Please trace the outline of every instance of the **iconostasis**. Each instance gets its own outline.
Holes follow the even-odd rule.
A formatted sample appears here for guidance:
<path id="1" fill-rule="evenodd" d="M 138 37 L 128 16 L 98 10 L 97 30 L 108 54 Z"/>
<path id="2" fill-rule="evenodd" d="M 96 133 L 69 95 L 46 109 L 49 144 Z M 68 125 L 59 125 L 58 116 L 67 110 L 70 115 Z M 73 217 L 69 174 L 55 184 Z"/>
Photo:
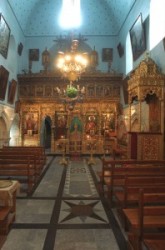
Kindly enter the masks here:
<path id="1" fill-rule="evenodd" d="M 83 154 L 89 153 L 89 145 L 93 139 L 97 141 L 94 147 L 96 153 L 103 154 L 105 141 L 110 141 L 110 138 L 116 138 L 117 119 L 119 110 L 120 96 L 120 91 L 122 76 L 117 74 L 111 74 L 96 72 L 91 74 L 89 73 L 84 74 L 79 81 L 80 89 L 85 87 L 85 92 L 82 100 L 74 103 L 74 107 L 70 108 L 68 104 L 61 99 L 57 91 L 58 88 L 65 91 L 66 85 L 66 80 L 61 78 L 56 72 L 48 72 L 45 75 L 41 73 L 22 75 L 18 75 L 19 97 L 19 108 L 18 113 L 20 116 L 20 132 L 22 145 L 44 145 L 45 137 L 49 133 L 51 140 L 51 144 L 50 149 L 52 153 L 59 153 L 59 140 L 66 143 L 66 152 L 69 153 L 76 151 Z M 50 126 L 46 126 L 45 125 L 45 120 L 50 122 Z M 49 127 L 50 131 L 46 131 L 48 127 Z M 50 91 L 48 92 L 48 87 Z"/>
<path id="2" fill-rule="evenodd" d="M 108 141 L 110 142 L 112 138 L 116 138 L 116 129 L 117 119 L 116 104 L 112 103 L 114 104 L 109 105 L 107 109 L 101 110 L 95 107 L 91 107 L 83 113 L 80 109 L 76 109 L 71 112 L 63 111 L 55 111 L 55 126 L 54 133 L 55 147 L 55 151 L 58 150 L 59 142 L 63 140 L 63 139 L 67 139 L 67 143 L 66 150 L 69 153 L 75 152 L 82 153 L 87 153 L 89 150 L 89 144 L 92 139 L 97 141 L 95 148 L 96 153 L 104 153 L 104 143 Z M 84 106 L 84 112 L 85 108 Z"/>

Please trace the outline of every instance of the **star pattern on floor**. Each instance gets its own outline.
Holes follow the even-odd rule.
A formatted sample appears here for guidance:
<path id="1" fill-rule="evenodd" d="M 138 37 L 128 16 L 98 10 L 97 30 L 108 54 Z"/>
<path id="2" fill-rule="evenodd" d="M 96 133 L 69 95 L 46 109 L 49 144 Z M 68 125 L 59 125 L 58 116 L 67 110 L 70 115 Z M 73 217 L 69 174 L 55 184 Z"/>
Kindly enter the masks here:
<path id="1" fill-rule="evenodd" d="M 72 202 L 68 201 L 64 201 L 64 203 L 69 207 L 62 210 L 63 212 L 67 212 L 70 213 L 66 215 L 60 222 L 61 223 L 67 221 L 68 221 L 74 218 L 79 217 L 82 222 L 85 222 L 89 217 L 94 219 L 98 221 L 104 222 L 108 222 L 106 220 L 99 215 L 99 212 L 103 210 L 95 207 L 101 202 L 99 201 L 88 202 L 88 204 L 81 200 L 76 204 Z"/>

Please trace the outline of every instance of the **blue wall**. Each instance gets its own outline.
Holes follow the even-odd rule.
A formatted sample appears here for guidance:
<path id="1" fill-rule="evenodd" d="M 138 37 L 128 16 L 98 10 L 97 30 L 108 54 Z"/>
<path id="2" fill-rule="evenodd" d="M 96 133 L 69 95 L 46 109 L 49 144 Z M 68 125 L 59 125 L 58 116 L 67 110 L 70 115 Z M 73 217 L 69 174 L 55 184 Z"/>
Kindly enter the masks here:
<path id="1" fill-rule="evenodd" d="M 8 5 L 6 0 L 1 0 L 0 8 L 0 12 L 4 17 L 6 21 L 9 26 L 11 31 L 10 36 L 9 48 L 8 50 L 7 59 L 5 59 L 0 53 L 0 65 L 3 65 L 9 72 L 9 81 L 11 81 L 13 79 L 17 80 L 17 73 L 20 72 L 21 72 L 23 62 L 24 54 L 23 52 L 21 56 L 18 55 L 17 50 L 18 45 L 21 41 L 24 45 L 25 41 L 25 39 L 21 30 L 17 22 L 13 13 Z M 7 103 L 7 98 L 8 88 L 7 88 L 5 101 L 0 101 L 0 103 L 5 103 L 10 106 L 12 106 Z"/>
<path id="2" fill-rule="evenodd" d="M 51 35 L 49 36 L 38 37 L 28 36 L 25 37 L 9 5 L 7 0 L 1 0 L 0 11 L 5 18 L 11 30 L 11 34 L 9 47 L 7 60 L 0 55 L 0 65 L 3 65 L 10 73 L 9 77 L 9 81 L 12 79 L 17 79 L 17 74 L 23 73 L 22 70 L 28 72 L 29 68 L 28 57 L 29 49 L 33 49 L 35 48 L 39 49 L 40 54 L 39 57 L 39 61 L 32 63 L 32 72 L 36 73 L 43 69 L 41 62 L 41 55 L 45 48 L 51 51 L 52 63 L 51 69 L 53 70 L 54 68 L 53 62 L 55 59 L 56 54 L 59 48 L 57 43 L 54 41 L 56 37 Z M 147 50 L 149 50 L 149 40 L 148 36 L 149 22 L 149 10 L 150 0 L 136 0 L 132 10 L 131 10 L 118 35 L 91 35 L 86 33 L 85 37 L 88 40 L 84 42 L 81 49 L 85 51 L 89 52 L 95 48 L 98 53 L 99 57 L 99 64 L 97 69 L 103 72 L 107 72 L 108 68 L 108 64 L 102 61 L 102 48 L 113 48 L 113 58 L 112 69 L 119 73 L 123 73 L 125 75 L 127 72 L 127 68 L 126 61 L 132 62 L 131 70 L 136 67 L 139 63 L 144 57 L 145 53 L 141 56 L 134 63 L 132 59 L 132 54 L 128 53 L 129 48 L 127 42 L 129 34 L 129 31 L 139 14 L 142 13 L 143 22 L 147 20 L 146 25 L 146 30 Z M 155 61 L 163 72 L 165 72 L 165 54 L 162 42 L 160 42 L 150 53 L 150 55 Z M 120 58 L 118 53 L 117 48 L 118 43 L 121 43 L 124 48 L 124 55 Z M 23 45 L 23 51 L 21 57 L 17 52 L 17 48 L 20 41 Z M 57 35 L 63 34 L 62 32 Z M 79 31 L 76 32 L 79 34 Z"/>

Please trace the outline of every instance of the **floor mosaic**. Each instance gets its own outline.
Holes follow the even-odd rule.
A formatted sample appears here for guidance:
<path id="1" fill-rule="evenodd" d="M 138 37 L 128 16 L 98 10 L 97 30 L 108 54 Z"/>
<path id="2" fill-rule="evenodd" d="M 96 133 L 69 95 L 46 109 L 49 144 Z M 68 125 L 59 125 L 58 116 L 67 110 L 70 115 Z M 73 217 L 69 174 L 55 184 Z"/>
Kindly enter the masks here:
<path id="1" fill-rule="evenodd" d="M 126 241 L 115 218 L 112 211 L 104 201 L 104 197 L 101 197 L 96 186 L 98 181 L 96 172 L 101 169 L 101 162 L 99 158 L 95 158 L 96 165 L 88 167 L 86 158 L 70 159 L 68 166 L 64 166 L 60 165 L 60 157 L 56 156 L 49 156 L 49 160 L 46 165 L 41 179 L 38 186 L 35 187 L 31 195 L 27 197 L 17 197 L 17 207 L 16 220 L 11 229 L 2 250 L 88 250 L 127 250 Z"/>

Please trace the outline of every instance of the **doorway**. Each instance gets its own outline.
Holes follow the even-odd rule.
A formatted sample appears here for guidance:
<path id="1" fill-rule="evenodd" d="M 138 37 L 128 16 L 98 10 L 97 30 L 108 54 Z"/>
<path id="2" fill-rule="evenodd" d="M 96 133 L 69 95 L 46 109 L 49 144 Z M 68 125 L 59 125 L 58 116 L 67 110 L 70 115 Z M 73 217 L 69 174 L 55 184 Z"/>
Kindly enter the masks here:
<path id="1" fill-rule="evenodd" d="M 52 122 L 50 117 L 49 116 L 45 116 L 47 117 L 43 120 L 41 128 L 41 145 L 45 147 L 45 149 L 49 151 L 51 148 L 51 126 Z"/>

